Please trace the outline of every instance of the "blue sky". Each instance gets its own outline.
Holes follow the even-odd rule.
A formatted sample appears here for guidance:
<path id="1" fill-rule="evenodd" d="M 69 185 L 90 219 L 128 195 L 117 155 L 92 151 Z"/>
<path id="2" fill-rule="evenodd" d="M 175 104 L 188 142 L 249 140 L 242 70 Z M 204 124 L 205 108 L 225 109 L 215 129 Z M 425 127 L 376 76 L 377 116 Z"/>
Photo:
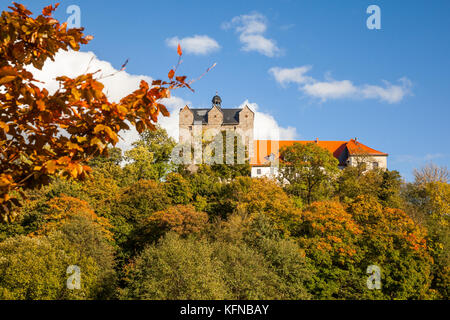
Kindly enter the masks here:
<path id="1" fill-rule="evenodd" d="M 335 1 L 287 1 L 143 1 L 131 0 L 125 1 L 80 0 L 76 1 L 62 1 L 55 17 L 61 20 L 67 20 L 66 8 L 73 4 L 81 7 L 81 25 L 96 38 L 81 50 L 94 52 L 99 60 L 109 61 L 117 70 L 128 57 L 127 73 L 163 79 L 177 60 L 176 50 L 170 46 L 170 38 L 182 39 L 203 36 L 198 41 L 204 45 L 203 52 L 196 52 L 186 43 L 180 73 L 194 79 L 216 61 L 218 65 L 202 79 L 194 83 L 195 93 L 182 90 L 175 92 L 176 96 L 191 103 L 193 107 L 206 107 L 217 90 L 222 98 L 224 107 L 235 107 L 247 100 L 258 105 L 259 111 L 272 115 L 280 126 L 296 128 L 296 138 L 303 140 L 348 140 L 355 137 L 368 146 L 390 154 L 388 165 L 391 170 L 399 170 L 407 180 L 412 180 L 412 170 L 431 160 L 436 164 L 449 166 L 450 160 L 450 71 L 450 1 L 363 1 L 359 0 Z M 377 4 L 381 10 L 381 30 L 369 30 L 366 25 L 368 5 Z M 52 2 L 39 0 L 19 1 L 36 13 Z M 3 0 L 0 9 L 4 10 L 8 3 Z"/>

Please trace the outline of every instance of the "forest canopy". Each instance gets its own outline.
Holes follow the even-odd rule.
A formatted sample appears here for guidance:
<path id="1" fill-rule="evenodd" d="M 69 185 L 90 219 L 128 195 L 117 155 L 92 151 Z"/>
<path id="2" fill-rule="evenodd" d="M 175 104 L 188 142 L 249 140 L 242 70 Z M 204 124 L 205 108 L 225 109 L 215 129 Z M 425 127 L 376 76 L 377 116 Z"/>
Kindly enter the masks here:
<path id="1" fill-rule="evenodd" d="M 312 145 L 294 145 L 281 152 L 289 170 L 281 170 L 281 181 L 250 177 L 249 165 L 200 165 L 195 173 L 171 162 L 170 155 L 176 143 L 157 122 L 160 114 L 169 115 L 160 99 L 169 96 L 171 89 L 190 88 L 185 77 L 175 76 L 175 69 L 170 70 L 167 81 L 141 82 L 140 87 L 117 103 L 109 102 L 100 80 L 93 74 L 86 74 L 74 79 L 60 77 L 61 89 L 53 94 L 39 88 L 25 66 L 32 65 L 38 69 L 59 50 L 76 50 L 93 38 L 84 35 L 82 29 L 69 29 L 51 16 L 56 7 L 48 6 L 36 19 L 23 5 L 15 4 L 0 19 L 0 215 L 0 299 L 374 299 L 449 299 L 450 277 L 449 209 L 450 199 L 449 171 L 431 164 L 415 171 L 415 181 L 406 183 L 397 171 L 370 169 L 361 166 L 338 169 L 336 159 L 328 152 Z M 115 147 L 119 131 L 129 129 L 129 123 L 140 132 L 140 138 L 126 153 Z M 68 281 L 68 270 L 79 270 L 82 276 L 73 289 Z M 372 285 L 374 274 L 371 270 L 380 270 L 377 287 Z"/>

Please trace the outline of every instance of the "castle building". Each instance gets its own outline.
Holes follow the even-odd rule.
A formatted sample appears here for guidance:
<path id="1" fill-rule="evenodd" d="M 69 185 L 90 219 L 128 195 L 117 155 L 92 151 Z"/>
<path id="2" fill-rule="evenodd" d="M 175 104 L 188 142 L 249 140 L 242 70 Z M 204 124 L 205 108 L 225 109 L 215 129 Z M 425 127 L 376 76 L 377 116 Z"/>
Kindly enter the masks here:
<path id="1" fill-rule="evenodd" d="M 369 170 L 377 168 L 387 169 L 387 160 L 388 154 L 371 148 L 361 143 L 356 138 L 348 141 L 320 141 L 317 139 L 313 141 L 285 141 L 263 140 L 254 140 L 254 154 L 250 161 L 252 177 L 269 177 L 278 175 L 278 167 L 273 165 L 278 161 L 281 148 L 291 146 L 295 143 L 303 144 L 314 143 L 330 152 L 339 162 L 339 168 L 343 169 L 348 166 L 356 166 L 360 163 L 364 162 Z"/>
<path id="2" fill-rule="evenodd" d="M 209 108 L 190 108 L 187 106 L 180 110 L 179 117 L 179 144 L 194 144 L 194 139 L 196 134 L 201 134 L 204 140 L 213 137 L 219 133 L 225 131 L 233 133 L 242 137 L 248 157 L 252 154 L 253 145 L 254 117 L 254 113 L 247 105 L 243 108 L 222 108 L 222 99 L 217 95 L 212 98 L 212 106 Z"/>
<path id="3" fill-rule="evenodd" d="M 279 154 L 282 147 L 291 146 L 295 143 L 305 144 L 314 143 L 330 152 L 339 162 L 339 167 L 354 166 L 364 161 L 369 169 L 376 168 L 387 169 L 387 160 L 388 154 L 371 148 L 359 142 L 356 138 L 346 141 L 305 141 L 261 140 L 254 140 L 254 125 L 255 113 L 247 106 L 240 108 L 222 108 L 222 99 L 217 95 L 212 98 L 212 106 L 208 108 L 190 108 L 186 106 L 179 112 L 179 145 L 189 145 L 188 153 L 193 146 L 194 154 L 192 165 L 203 163 L 201 144 L 205 141 L 211 141 L 220 133 L 225 132 L 240 136 L 244 142 L 246 159 L 251 164 L 251 177 L 272 177 L 278 175 Z M 200 150 L 200 157 L 196 159 L 195 150 Z"/>

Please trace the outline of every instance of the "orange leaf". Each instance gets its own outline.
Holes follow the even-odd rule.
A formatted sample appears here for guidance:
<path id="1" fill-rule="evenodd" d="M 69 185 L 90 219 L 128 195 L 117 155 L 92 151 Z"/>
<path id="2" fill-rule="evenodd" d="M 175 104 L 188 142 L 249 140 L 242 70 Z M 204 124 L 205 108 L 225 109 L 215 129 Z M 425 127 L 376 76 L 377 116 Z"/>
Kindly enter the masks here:
<path id="1" fill-rule="evenodd" d="M 164 115 L 162 116 L 169 117 L 170 115 L 170 114 L 165 106 L 161 104 L 158 104 L 158 107 L 161 112 Z"/>
<path id="2" fill-rule="evenodd" d="M 177 51 L 178 55 L 181 56 L 182 54 L 182 50 L 180 44 L 178 44 Z"/>
<path id="3" fill-rule="evenodd" d="M 46 7 L 42 10 L 42 14 L 45 16 L 51 16 L 52 12 L 55 10 L 58 5 L 57 4 L 54 10 L 52 5 L 50 5 Z"/>
<path id="4" fill-rule="evenodd" d="M 175 72 L 172 68 L 172 71 L 171 69 L 168 75 L 169 79 L 173 79 L 173 78 L 175 74 Z"/>
<path id="5" fill-rule="evenodd" d="M 46 110 L 45 109 L 45 102 L 41 100 L 37 100 L 36 103 L 37 106 L 40 111 Z"/>
<path id="6" fill-rule="evenodd" d="M 6 76 L 0 79 L 0 85 L 2 85 L 10 82 L 16 79 L 16 76 Z"/>

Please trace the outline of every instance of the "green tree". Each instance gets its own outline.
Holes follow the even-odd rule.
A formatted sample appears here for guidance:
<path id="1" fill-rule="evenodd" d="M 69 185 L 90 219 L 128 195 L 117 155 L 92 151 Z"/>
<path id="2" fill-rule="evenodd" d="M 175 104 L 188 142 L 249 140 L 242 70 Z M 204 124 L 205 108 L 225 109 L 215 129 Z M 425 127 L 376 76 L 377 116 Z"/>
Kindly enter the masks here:
<path id="1" fill-rule="evenodd" d="M 165 182 L 164 187 L 168 196 L 171 200 L 173 204 L 186 204 L 191 203 L 192 199 L 192 193 L 191 188 L 188 181 L 181 175 L 177 173 L 170 173 L 167 177 Z"/>
<path id="2" fill-rule="evenodd" d="M 297 143 L 288 147 L 283 147 L 280 151 L 280 179 L 288 193 L 296 197 L 300 197 L 305 203 L 309 204 L 313 201 L 328 197 L 332 189 L 333 182 L 336 178 L 339 171 L 338 166 L 338 160 L 327 150 L 318 146 L 314 143 L 310 143 L 305 145 Z"/>
<path id="3" fill-rule="evenodd" d="M 171 153 L 176 144 L 175 140 L 168 135 L 166 130 L 157 125 L 156 130 L 152 131 L 148 130 L 141 133 L 139 140 L 133 143 L 133 148 L 125 153 L 126 157 L 125 159 L 130 162 L 125 168 L 128 177 L 132 178 L 136 181 L 142 179 L 149 179 L 160 180 L 164 178 L 170 171 L 174 170 L 174 166 L 170 162 Z"/>
<path id="4" fill-rule="evenodd" d="M 427 227 L 428 230 L 427 243 L 434 262 L 432 273 L 433 277 L 431 287 L 435 292 L 437 297 L 441 299 L 449 299 L 450 295 L 450 208 L 450 187 L 448 180 L 450 175 L 446 167 L 439 167 L 433 164 L 429 164 L 419 170 L 415 170 L 415 182 L 406 184 L 402 194 L 406 202 L 406 209 L 409 215 L 414 218 L 417 222 Z"/>
<path id="5" fill-rule="evenodd" d="M 356 199 L 358 196 L 365 195 L 371 195 L 377 197 L 381 203 L 385 206 L 393 208 L 399 208 L 402 206 L 402 202 L 400 194 L 402 185 L 401 177 L 398 171 L 391 171 L 383 169 L 376 169 L 366 170 L 366 163 L 361 163 L 356 166 L 349 166 L 343 169 L 341 174 L 337 181 L 336 195 L 345 203 L 349 203 Z"/>
<path id="6" fill-rule="evenodd" d="M 233 299 L 308 299 L 312 296 L 307 292 L 306 283 L 311 280 L 312 272 L 303 252 L 293 239 L 285 238 L 282 233 L 276 228 L 270 218 L 263 214 L 248 215 L 238 214 L 233 214 L 225 221 L 221 221 L 213 226 L 210 235 L 215 241 L 220 259 L 224 261 L 225 275 L 225 280 L 233 295 Z"/>
<path id="7" fill-rule="evenodd" d="M 348 209 L 361 230 L 363 231 L 358 240 L 358 247 L 364 254 L 358 265 L 362 272 L 370 265 L 376 265 L 380 267 L 382 272 L 382 290 L 364 290 L 359 296 L 363 298 L 376 299 L 425 299 L 433 297 L 433 292 L 430 291 L 432 263 L 426 237 L 427 233 L 425 228 L 416 223 L 403 211 L 399 209 L 384 208 L 374 196 L 360 196 L 352 203 Z"/>
<path id="8" fill-rule="evenodd" d="M 46 229 L 45 235 L 34 237 L 19 236 L 9 238 L 0 243 L 0 299 L 35 299 L 105 299 L 113 296 L 115 285 L 114 258 L 114 251 L 105 235 L 103 227 L 89 214 L 80 214 L 72 212 L 53 226 L 57 228 Z M 70 265 L 77 265 L 81 271 L 81 290 L 68 290 L 65 282 L 69 276 L 65 272 Z"/>
<path id="9" fill-rule="evenodd" d="M 152 180 L 141 180 L 123 190 L 118 201 L 118 205 L 116 209 L 116 213 L 132 223 L 138 224 L 142 222 L 154 212 L 167 208 L 171 204 L 171 200 L 167 195 L 166 191 L 162 183 Z"/>
<path id="10" fill-rule="evenodd" d="M 122 299 L 180 300 L 195 299 L 226 299 L 229 295 L 221 274 L 222 264 L 218 259 L 214 258 L 214 248 L 205 240 L 196 240 L 191 238 L 183 239 L 173 233 L 169 233 L 160 243 L 147 247 L 126 270 L 126 286 L 121 295 Z"/>
<path id="11" fill-rule="evenodd" d="M 153 163 L 153 153 L 147 148 L 143 145 L 140 144 L 129 150 L 125 152 L 125 160 L 128 162 L 124 168 L 124 172 L 126 183 L 129 185 L 135 182 L 142 180 L 159 180 L 157 171 Z"/>

